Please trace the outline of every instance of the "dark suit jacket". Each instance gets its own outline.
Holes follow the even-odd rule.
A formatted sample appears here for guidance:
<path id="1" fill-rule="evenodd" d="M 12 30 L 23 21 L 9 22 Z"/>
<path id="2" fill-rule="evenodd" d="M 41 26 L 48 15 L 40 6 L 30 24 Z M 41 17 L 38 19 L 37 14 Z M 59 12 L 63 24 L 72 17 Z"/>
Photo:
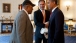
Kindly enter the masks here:
<path id="1" fill-rule="evenodd" d="M 43 16 L 41 10 L 38 10 L 34 12 L 34 20 L 36 27 L 35 36 L 42 37 L 41 33 L 40 32 L 41 28 L 44 28 L 45 26 L 45 24 L 43 24 Z M 45 19 L 46 22 L 49 21 L 50 13 L 49 11 L 45 10 L 46 16 L 46 21 Z"/>
<path id="2" fill-rule="evenodd" d="M 63 30 L 64 22 L 64 16 L 62 12 L 59 8 L 56 8 L 54 11 L 54 13 L 53 11 L 49 21 L 49 25 L 48 36 L 48 43 L 64 43 L 64 28 Z"/>

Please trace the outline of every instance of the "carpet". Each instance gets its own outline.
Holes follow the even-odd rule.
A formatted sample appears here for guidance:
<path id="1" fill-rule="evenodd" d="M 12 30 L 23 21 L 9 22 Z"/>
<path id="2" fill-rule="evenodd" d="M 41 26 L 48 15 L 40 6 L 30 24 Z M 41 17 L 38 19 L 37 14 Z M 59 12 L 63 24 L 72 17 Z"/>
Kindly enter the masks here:
<path id="1" fill-rule="evenodd" d="M 76 36 L 65 36 L 65 43 L 76 43 Z M 3 36 L 0 36 L 0 43 L 9 43 L 10 37 L 10 35 L 5 36 L 1 35 Z"/>
<path id="2" fill-rule="evenodd" d="M 10 36 L 0 36 L 0 43 L 9 43 Z"/>

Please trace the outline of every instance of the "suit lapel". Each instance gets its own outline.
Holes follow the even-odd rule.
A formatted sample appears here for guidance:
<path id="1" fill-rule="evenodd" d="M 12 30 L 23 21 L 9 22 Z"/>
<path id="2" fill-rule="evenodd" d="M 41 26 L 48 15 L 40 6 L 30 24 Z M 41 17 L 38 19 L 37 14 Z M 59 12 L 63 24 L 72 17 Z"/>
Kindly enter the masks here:
<path id="1" fill-rule="evenodd" d="M 50 20 L 51 22 L 54 18 L 58 9 L 57 7 L 53 13 L 52 11 L 52 14 L 50 18 Z"/>
<path id="2" fill-rule="evenodd" d="M 39 15 L 41 19 L 42 21 L 43 19 L 43 15 L 40 9 L 39 11 Z"/>
<path id="3" fill-rule="evenodd" d="M 41 19 L 43 20 L 43 15 L 41 11 L 42 10 L 39 10 L 39 14 Z M 46 22 L 47 13 L 46 9 L 45 12 L 45 20 Z"/>

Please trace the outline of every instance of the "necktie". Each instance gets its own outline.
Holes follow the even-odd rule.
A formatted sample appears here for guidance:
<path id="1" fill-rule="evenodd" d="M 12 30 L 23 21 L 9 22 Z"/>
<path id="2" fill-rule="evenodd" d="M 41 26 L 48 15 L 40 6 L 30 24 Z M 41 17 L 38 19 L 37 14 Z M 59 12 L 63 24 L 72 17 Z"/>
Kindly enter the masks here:
<path id="1" fill-rule="evenodd" d="M 45 12 L 46 11 L 42 10 L 43 18 L 43 23 L 45 23 Z"/>
<path id="2" fill-rule="evenodd" d="M 50 18 L 52 14 L 52 13 L 51 11 L 50 14 Z"/>

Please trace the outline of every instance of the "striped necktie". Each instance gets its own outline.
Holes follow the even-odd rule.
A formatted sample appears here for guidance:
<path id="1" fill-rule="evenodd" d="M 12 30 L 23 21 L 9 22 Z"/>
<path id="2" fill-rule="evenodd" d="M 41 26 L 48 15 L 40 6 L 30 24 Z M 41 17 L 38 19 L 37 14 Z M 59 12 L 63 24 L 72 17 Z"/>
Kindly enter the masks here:
<path id="1" fill-rule="evenodd" d="M 52 14 L 52 13 L 51 11 L 50 14 L 50 18 Z"/>

